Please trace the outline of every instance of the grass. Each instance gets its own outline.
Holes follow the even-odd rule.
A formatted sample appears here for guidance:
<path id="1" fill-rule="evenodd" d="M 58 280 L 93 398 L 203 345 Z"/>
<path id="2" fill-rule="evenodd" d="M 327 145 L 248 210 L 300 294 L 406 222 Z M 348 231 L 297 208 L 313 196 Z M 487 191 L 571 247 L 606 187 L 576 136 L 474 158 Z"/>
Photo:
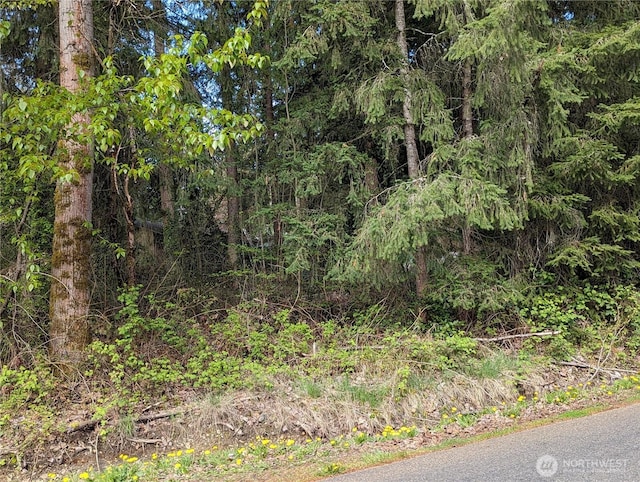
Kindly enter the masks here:
<path id="1" fill-rule="evenodd" d="M 409 449 L 402 442 L 410 442 L 425 431 L 412 426 L 386 427 L 379 433 L 369 435 L 355 427 L 349 432 L 329 439 L 311 438 L 300 441 L 290 438 L 274 439 L 258 437 L 242 445 L 224 447 L 214 446 L 202 449 L 184 448 L 161 454 L 154 453 L 146 458 L 121 453 L 119 461 L 100 471 L 89 469 L 68 474 L 48 473 L 46 479 L 67 482 L 86 480 L 95 482 L 197 480 L 282 480 L 283 474 L 295 473 L 295 480 L 308 481 L 362 468 L 396 461 L 404 458 L 471 443 L 543 425 L 556 421 L 582 417 L 605 410 L 613 405 L 640 402 L 640 377 L 633 375 L 604 386 L 565 387 L 571 402 L 586 401 L 596 398 L 597 402 L 584 407 L 569 409 L 546 417 L 523 421 L 473 435 L 445 437 L 431 446 Z M 460 413 L 457 407 L 452 406 L 443 410 L 442 419 L 429 433 L 436 436 L 453 424 L 461 428 L 470 428 L 483 416 L 491 416 L 517 419 L 524 410 L 558 404 L 555 398 L 521 397 L 512 404 L 499 407 L 488 407 L 478 414 Z M 391 450 L 387 442 L 393 442 L 396 450 Z"/>
<path id="2" fill-rule="evenodd" d="M 508 349 L 489 348 L 460 331 L 447 335 L 397 327 L 375 327 L 370 323 L 339 323 L 329 320 L 311 324 L 287 310 L 269 314 L 252 305 L 228 311 L 223 321 L 207 324 L 198 319 L 165 316 L 156 304 L 157 314 L 143 316 L 134 300 L 125 301 L 120 338 L 95 345 L 83 379 L 73 385 L 74 403 L 67 401 L 69 387 L 57 382 L 50 369 L 37 368 L 0 371 L 0 386 L 10 387 L 0 399 L 2 446 L 17 447 L 12 453 L 0 455 L 0 477 L 25 462 L 34 468 L 51 447 L 50 439 L 73 445 L 81 442 L 96 449 L 73 470 L 46 478 L 74 481 L 264 479 L 287 473 L 281 480 L 308 480 L 386 460 L 379 454 L 394 449 L 394 458 L 414 453 L 417 446 L 434 445 L 461 434 L 467 436 L 499 429 L 583 403 L 595 397 L 611 400 L 640 386 L 636 375 L 603 384 L 603 375 L 590 381 L 590 374 L 553 364 L 546 350 L 550 344 L 543 340 Z M 176 408 L 184 409 L 182 415 L 140 423 L 139 416 Z M 97 421 L 90 431 L 67 434 L 68 421 Z M 572 384 L 552 386 L 553 380 L 567 380 L 570 373 Z M 137 446 L 133 440 L 153 440 Z M 149 455 L 148 448 L 155 447 L 156 455 Z M 619 363 L 623 358 L 611 358 L 610 363 Z"/>

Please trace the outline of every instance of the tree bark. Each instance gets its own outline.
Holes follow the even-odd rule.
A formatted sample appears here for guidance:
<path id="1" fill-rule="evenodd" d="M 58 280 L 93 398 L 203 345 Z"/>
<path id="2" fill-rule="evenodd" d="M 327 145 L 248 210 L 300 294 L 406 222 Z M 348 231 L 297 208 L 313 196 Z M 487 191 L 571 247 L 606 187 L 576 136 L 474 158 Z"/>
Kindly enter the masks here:
<path id="1" fill-rule="evenodd" d="M 270 67 L 266 72 L 264 79 L 265 113 L 266 134 L 267 142 L 272 144 L 275 140 L 275 136 L 273 128 L 275 121 L 273 103 L 273 85 Z M 273 224 L 273 229 L 274 235 L 273 239 L 274 249 L 277 258 L 279 259 L 281 253 L 282 237 L 282 227 L 283 229 L 280 213 L 274 215 Z M 270 49 L 268 45 L 265 49 L 266 53 L 270 53 Z"/>
<path id="2" fill-rule="evenodd" d="M 238 269 L 238 246 L 240 242 L 240 222 L 239 218 L 240 208 L 240 200 L 237 161 L 234 155 L 234 146 L 232 140 L 225 153 L 227 184 L 227 226 L 228 230 L 227 247 L 227 258 L 229 269 L 234 270 Z M 221 81 L 221 99 L 223 108 L 233 112 L 233 84 L 229 69 L 225 68 L 222 72 Z"/>
<path id="3" fill-rule="evenodd" d="M 461 117 L 463 129 L 463 134 L 466 139 L 470 138 L 474 135 L 473 128 L 472 95 L 472 67 L 471 60 L 466 59 L 463 66 L 462 91 L 462 108 Z M 467 255 L 471 253 L 472 249 L 472 229 L 467 220 L 465 218 L 462 230 L 463 254 Z"/>
<path id="4" fill-rule="evenodd" d="M 411 111 L 412 99 L 412 95 L 411 88 L 409 84 L 409 66 L 408 47 L 406 37 L 406 24 L 405 17 L 404 0 L 396 0 L 395 5 L 395 18 L 396 28 L 398 32 L 397 37 L 397 44 L 402 56 L 402 61 L 400 72 L 404 86 L 403 112 L 405 144 L 409 177 L 414 180 L 420 176 L 419 161 L 419 155 L 417 146 L 414 119 Z M 419 297 L 425 296 L 428 284 L 428 272 L 426 262 L 426 253 L 424 247 L 418 247 L 415 255 L 416 269 L 416 292 Z"/>
<path id="5" fill-rule="evenodd" d="M 52 282 L 50 296 L 50 306 L 49 349 L 52 359 L 64 369 L 69 369 L 78 365 L 84 357 L 84 349 L 89 341 L 88 317 L 90 304 L 90 276 L 91 234 L 90 227 L 92 207 L 93 151 L 87 128 L 90 118 L 88 113 L 79 113 L 74 115 L 69 126 L 62 134 L 58 144 L 59 165 L 65 171 L 74 173 L 73 181 L 57 180 L 54 198 L 55 215 L 52 254 Z M 75 94 L 83 88 L 79 72 L 83 71 L 86 76 L 94 76 L 93 42 L 93 16 L 91 0 L 59 0 L 60 58 L 60 85 Z"/>
<path id="6" fill-rule="evenodd" d="M 172 168 L 161 162 L 158 165 L 159 186 L 160 194 L 160 204 L 165 228 L 171 225 L 174 215 L 175 210 L 174 205 L 174 194 L 173 196 L 174 184 L 173 173 Z M 152 0 L 152 4 L 156 25 L 153 32 L 154 46 L 154 55 L 159 59 L 165 50 L 165 40 L 167 35 L 166 30 L 162 26 L 166 19 L 166 12 L 162 0 Z M 165 229 L 165 238 L 171 233 L 171 229 Z M 165 245 L 167 245 L 167 239 L 165 239 Z"/>
<path id="7" fill-rule="evenodd" d="M 236 163 L 231 151 L 232 147 L 230 146 L 226 156 L 227 167 L 226 168 L 228 186 L 227 203 L 227 224 L 228 228 L 227 251 L 227 256 L 230 269 L 235 270 L 238 266 L 238 252 L 237 247 L 240 241 L 239 232 L 240 232 L 239 225 L 240 199 L 237 193 L 238 187 L 238 172 Z"/>

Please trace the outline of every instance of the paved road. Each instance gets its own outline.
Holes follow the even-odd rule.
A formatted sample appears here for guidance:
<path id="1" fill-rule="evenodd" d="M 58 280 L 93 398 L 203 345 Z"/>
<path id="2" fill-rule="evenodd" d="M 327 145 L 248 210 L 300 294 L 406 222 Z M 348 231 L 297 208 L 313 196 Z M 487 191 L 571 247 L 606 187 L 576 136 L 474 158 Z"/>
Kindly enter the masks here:
<path id="1" fill-rule="evenodd" d="M 640 482 L 640 403 L 581 418 L 559 422 L 545 426 L 454 448 L 439 451 L 387 465 L 330 478 L 326 482 L 450 482 L 473 481 L 491 482 L 496 481 L 616 481 Z"/>

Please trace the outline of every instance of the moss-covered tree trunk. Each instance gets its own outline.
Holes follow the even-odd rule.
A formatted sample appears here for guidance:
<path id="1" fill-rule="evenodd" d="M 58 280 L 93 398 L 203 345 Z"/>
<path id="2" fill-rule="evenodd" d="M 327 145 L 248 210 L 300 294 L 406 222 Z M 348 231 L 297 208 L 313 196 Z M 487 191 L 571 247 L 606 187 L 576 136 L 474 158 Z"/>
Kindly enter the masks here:
<path id="1" fill-rule="evenodd" d="M 50 356 L 63 367 L 74 367 L 82 360 L 84 349 L 89 340 L 88 318 L 90 302 L 90 267 L 91 239 L 90 228 L 86 225 L 91 221 L 93 168 L 92 155 L 92 146 L 85 128 L 91 122 L 88 113 L 76 113 L 68 127 L 61 134 L 58 146 L 60 167 L 65 171 L 73 173 L 72 181 L 58 180 L 54 197 L 55 212 L 52 254 L 52 283 L 50 297 Z M 88 76 L 94 75 L 92 43 L 93 35 L 93 17 L 91 0 L 59 0 L 60 58 L 60 85 L 74 94 L 82 89 L 80 70 Z"/>

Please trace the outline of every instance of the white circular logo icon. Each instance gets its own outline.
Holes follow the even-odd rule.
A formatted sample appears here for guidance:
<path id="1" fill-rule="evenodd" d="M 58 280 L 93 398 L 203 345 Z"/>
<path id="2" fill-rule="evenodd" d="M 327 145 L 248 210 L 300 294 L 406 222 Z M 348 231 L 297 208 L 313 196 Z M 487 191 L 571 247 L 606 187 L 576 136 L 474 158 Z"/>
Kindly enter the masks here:
<path id="1" fill-rule="evenodd" d="M 550 477 L 554 475 L 557 471 L 558 467 L 558 462 L 556 458 L 550 455 L 544 455 L 539 457 L 536 463 L 536 469 L 540 476 L 545 477 Z"/>

